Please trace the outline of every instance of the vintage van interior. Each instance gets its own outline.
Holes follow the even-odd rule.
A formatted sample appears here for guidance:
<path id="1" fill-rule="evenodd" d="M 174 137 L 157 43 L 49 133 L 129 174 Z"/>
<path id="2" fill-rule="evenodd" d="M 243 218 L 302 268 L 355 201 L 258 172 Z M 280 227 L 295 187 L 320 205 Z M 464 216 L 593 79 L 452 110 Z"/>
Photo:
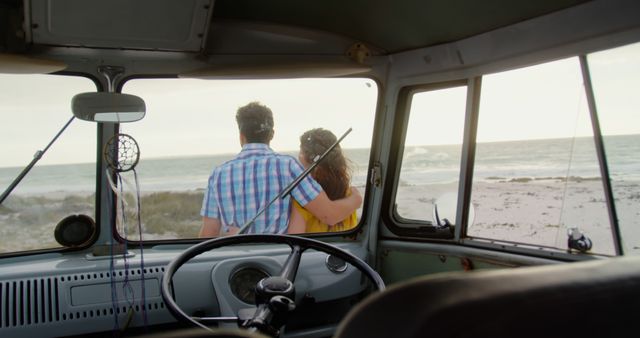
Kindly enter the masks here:
<path id="1" fill-rule="evenodd" d="M 635 318 L 640 301 L 640 105 L 636 82 L 640 75 L 640 2 L 634 0 L 448 1 L 138 0 L 0 0 L 0 191 L 0 337 L 252 336 L 311 337 L 577 336 L 623 335 Z M 322 127 L 335 133 L 351 168 L 351 182 L 363 196 L 356 228 L 294 234 L 258 234 L 248 223 L 245 234 L 199 239 L 203 197 L 213 168 L 233 158 L 241 149 L 235 114 L 238 107 L 257 101 L 273 109 L 276 130 L 270 148 L 297 158 L 302 132 Z M 272 199 L 286 188 L 277 187 Z"/>

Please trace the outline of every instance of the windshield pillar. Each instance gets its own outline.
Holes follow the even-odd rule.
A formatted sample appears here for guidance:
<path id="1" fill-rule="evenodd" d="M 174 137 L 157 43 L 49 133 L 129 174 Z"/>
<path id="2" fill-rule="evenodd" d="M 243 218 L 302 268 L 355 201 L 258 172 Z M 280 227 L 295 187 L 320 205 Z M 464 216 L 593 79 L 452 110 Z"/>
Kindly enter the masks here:
<path id="1" fill-rule="evenodd" d="M 108 141 L 117 131 L 117 125 L 113 123 L 97 123 L 97 133 L 96 184 L 96 222 L 99 227 L 99 237 L 96 245 L 109 245 L 115 237 L 113 229 L 115 210 L 113 202 L 113 192 L 108 188 L 109 186 L 107 175 L 107 164 L 103 157 L 103 150 L 104 146 Z"/>
<path id="2" fill-rule="evenodd" d="M 615 250 L 616 255 L 623 255 L 623 248 L 614 199 L 605 151 L 604 143 L 598 118 L 598 114 L 587 59 L 585 55 L 580 55 L 579 57 L 586 96 L 592 125 L 597 156 L 599 161 L 599 165 L 607 206 Z"/>

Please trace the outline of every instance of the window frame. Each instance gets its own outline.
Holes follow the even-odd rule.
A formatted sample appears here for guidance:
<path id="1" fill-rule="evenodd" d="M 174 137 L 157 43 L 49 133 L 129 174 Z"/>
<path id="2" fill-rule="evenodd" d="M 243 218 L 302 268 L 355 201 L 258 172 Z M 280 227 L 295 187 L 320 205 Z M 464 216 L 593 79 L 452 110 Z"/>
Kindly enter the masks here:
<path id="1" fill-rule="evenodd" d="M 392 154 L 389 159 L 389 167 L 385 175 L 384 189 L 390 192 L 383 195 L 382 204 L 389 207 L 381 215 L 383 222 L 392 233 L 400 237 L 409 237 L 433 240 L 440 240 L 449 241 L 454 239 L 455 235 L 448 230 L 442 231 L 436 230 L 431 221 L 409 219 L 403 217 L 397 213 L 395 202 L 399 185 L 400 175 L 405 148 L 405 142 L 413 98 L 414 94 L 457 87 L 467 87 L 467 111 L 469 96 L 469 79 L 461 79 L 427 84 L 414 85 L 401 88 L 399 92 L 396 108 L 396 114 L 393 121 L 393 131 L 391 136 Z M 464 161 L 464 142 L 461 160 L 461 165 Z M 466 128 L 466 117 L 469 113 L 465 112 L 465 130 Z M 407 227 L 411 224 L 419 227 Z M 463 137 L 466 140 L 466 131 Z"/>
<path id="2" fill-rule="evenodd" d="M 369 214 L 368 210 L 373 192 L 371 181 L 372 171 L 370 170 L 375 162 L 375 155 L 379 151 L 378 132 L 381 119 L 380 108 L 384 94 L 384 88 L 376 78 L 369 76 L 349 76 L 347 77 L 340 77 L 345 79 L 354 78 L 366 79 L 375 83 L 377 87 L 377 93 L 374 111 L 372 113 L 373 127 L 369 144 L 368 166 L 366 172 L 364 187 L 364 191 L 361 191 L 363 198 L 361 209 L 362 211 L 356 227 L 348 230 L 337 232 L 316 232 L 295 234 L 295 235 L 317 239 L 326 238 L 355 238 L 366 228 L 369 221 Z M 154 239 L 155 240 L 144 239 L 141 241 L 134 238 L 124 238 L 118 231 L 116 224 L 116 217 L 109 217 L 110 235 L 120 244 L 126 244 L 147 246 L 169 244 L 195 244 L 207 240 L 207 238 L 188 238 Z M 174 75 L 167 75 L 158 74 L 154 75 L 132 75 L 124 77 L 118 83 L 116 87 L 116 92 L 121 93 L 128 81 L 133 80 L 166 79 L 178 79 L 181 77 Z M 106 203 L 112 215 L 116 215 L 117 206 L 113 203 Z M 120 124 L 116 124 L 113 133 L 106 136 L 105 140 L 120 132 Z M 109 189 L 107 201 L 115 202 L 115 193 Z M 254 79 L 257 80 L 266 80 L 264 79 Z"/>
<path id="3" fill-rule="evenodd" d="M 575 252 L 569 253 L 560 249 L 522 243 L 470 237 L 466 236 L 467 220 L 472 191 L 476 141 L 482 78 L 487 73 L 481 72 L 464 79 L 412 85 L 399 89 L 391 141 L 392 146 L 388 169 L 385 175 L 385 188 L 390 191 L 383 196 L 382 202 L 386 209 L 380 215 L 387 229 L 400 238 L 433 242 L 441 241 L 446 242 L 455 241 L 465 246 L 483 249 L 491 249 L 511 253 L 574 260 L 590 259 L 591 253 L 582 254 Z M 397 213 L 395 204 L 405 146 L 405 141 L 413 94 L 422 92 L 449 88 L 466 84 L 467 92 L 464 133 L 462 148 L 456 219 L 462 220 L 456 227 L 453 235 L 435 233 L 432 222 L 404 218 Z M 593 139 L 596 144 L 596 154 L 605 192 L 606 207 L 610 218 L 616 256 L 623 255 L 620 230 L 616 215 L 616 208 L 608 168 L 608 162 L 599 123 L 596 98 L 591 83 L 588 60 L 589 54 L 614 49 L 620 46 L 610 46 L 604 49 L 572 54 L 564 57 L 575 57 L 580 60 L 581 78 L 585 83 L 582 89 L 587 100 L 589 117 L 593 132 Z M 530 66 L 526 63 L 515 67 L 510 67 L 502 71 Z M 409 224 L 421 226 L 418 228 L 406 228 Z M 554 62 L 553 58 L 539 63 Z"/>

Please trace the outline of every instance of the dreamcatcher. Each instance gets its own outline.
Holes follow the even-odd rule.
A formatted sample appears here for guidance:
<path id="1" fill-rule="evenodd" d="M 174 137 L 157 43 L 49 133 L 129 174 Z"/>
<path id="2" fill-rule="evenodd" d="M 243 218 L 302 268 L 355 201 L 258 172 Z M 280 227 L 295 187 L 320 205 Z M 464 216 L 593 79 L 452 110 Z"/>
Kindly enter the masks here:
<path id="1" fill-rule="evenodd" d="M 116 281 L 114 248 L 115 244 L 112 240 L 111 251 L 111 275 L 112 305 L 114 309 L 115 325 L 117 329 L 123 330 L 128 327 L 135 313 L 135 293 L 129 279 L 130 274 L 127 248 L 128 238 L 127 199 L 124 192 L 125 183 L 130 191 L 135 191 L 134 202 L 134 215 L 137 225 L 137 230 L 139 235 L 141 290 L 141 303 L 139 307 L 142 311 L 145 327 L 147 323 L 147 317 L 145 299 L 144 261 L 142 241 L 142 226 L 140 208 L 140 192 L 138 178 L 135 168 L 139 161 L 140 154 L 138 145 L 134 138 L 126 134 L 116 134 L 104 146 L 103 157 L 107 166 L 107 179 L 116 199 L 115 203 L 116 209 L 116 222 L 117 233 L 121 234 L 124 240 L 123 245 L 124 279 L 122 283 L 122 292 L 128 305 L 126 321 L 121 329 L 118 320 L 118 313 L 120 313 L 118 305 L 118 290 Z M 135 187 L 133 187 L 123 174 L 131 171 L 134 177 Z"/>
<path id="2" fill-rule="evenodd" d="M 103 155 L 109 169 L 117 174 L 122 172 L 133 171 L 135 174 L 135 167 L 138 163 L 140 155 L 138 145 L 134 138 L 126 134 L 116 134 L 105 144 Z"/>

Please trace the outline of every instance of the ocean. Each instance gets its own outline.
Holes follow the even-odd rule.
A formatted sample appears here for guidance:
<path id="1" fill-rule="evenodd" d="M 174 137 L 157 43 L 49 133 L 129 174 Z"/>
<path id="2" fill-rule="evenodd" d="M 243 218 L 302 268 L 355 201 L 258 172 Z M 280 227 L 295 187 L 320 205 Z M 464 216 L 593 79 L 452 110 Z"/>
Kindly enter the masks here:
<path id="1" fill-rule="evenodd" d="M 591 178 L 600 176 L 593 140 L 589 138 L 578 138 L 484 143 L 477 144 L 476 163 L 474 170 L 474 180 L 483 180 L 556 177 L 574 177 Z M 136 168 L 142 192 L 173 191 L 191 191 L 205 189 L 212 168 L 232 158 L 234 154 L 219 155 L 142 159 Z M 407 186 L 455 182 L 459 177 L 461 145 L 442 145 L 438 146 L 410 146 L 405 149 L 400 180 L 401 185 Z M 91 192 L 95 190 L 95 168 L 93 163 L 82 164 L 46 165 L 34 167 L 15 191 L 16 194 L 35 195 L 53 193 L 68 193 Z M 614 180 L 640 180 L 640 135 L 605 136 L 605 144 L 611 176 Z M 353 185 L 364 186 L 366 180 L 370 149 L 345 149 L 346 156 L 350 159 L 353 170 Z M 4 191 L 23 168 L 0 168 L 0 188 Z"/>

